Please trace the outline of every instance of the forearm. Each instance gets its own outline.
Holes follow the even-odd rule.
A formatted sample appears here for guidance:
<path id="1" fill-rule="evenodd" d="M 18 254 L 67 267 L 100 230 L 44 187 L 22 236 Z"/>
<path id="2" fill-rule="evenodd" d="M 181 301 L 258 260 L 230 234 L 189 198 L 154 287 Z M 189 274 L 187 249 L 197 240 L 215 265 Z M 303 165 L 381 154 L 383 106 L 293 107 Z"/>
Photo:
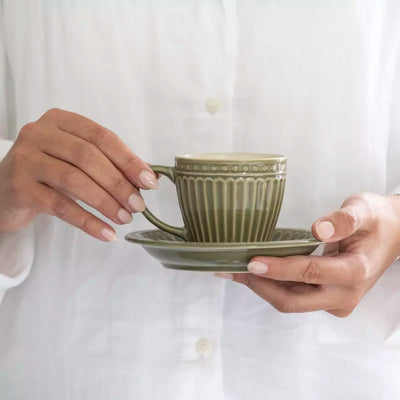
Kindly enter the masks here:
<path id="1" fill-rule="evenodd" d="M 390 224 L 384 229 L 390 230 L 394 243 L 394 247 L 396 252 L 395 256 L 397 260 L 400 255 L 400 194 L 392 195 L 394 194 L 388 196 L 388 211 L 391 217 L 390 220 Z"/>
<path id="2" fill-rule="evenodd" d="M 15 287 L 22 283 L 30 272 L 34 257 L 33 225 L 31 225 L 17 232 L 2 232 L 0 227 L 0 304 L 4 295 L 8 289 Z M 8 140 L 0 139 L 0 166 L 2 160 L 9 151 L 13 143 Z"/>

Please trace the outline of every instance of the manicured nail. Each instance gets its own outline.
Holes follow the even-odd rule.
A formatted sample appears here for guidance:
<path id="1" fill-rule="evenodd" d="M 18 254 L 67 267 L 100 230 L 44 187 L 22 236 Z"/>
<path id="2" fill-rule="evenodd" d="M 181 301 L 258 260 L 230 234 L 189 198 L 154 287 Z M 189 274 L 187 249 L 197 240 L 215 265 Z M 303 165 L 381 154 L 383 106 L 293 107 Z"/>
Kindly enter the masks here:
<path id="1" fill-rule="evenodd" d="M 159 185 L 158 186 L 158 181 L 154 174 L 147 170 L 143 170 L 139 175 L 139 178 L 144 187 L 150 189 L 157 189 Z"/>
<path id="2" fill-rule="evenodd" d="M 233 274 L 227 273 L 215 273 L 214 276 L 220 278 L 229 280 L 233 280 Z"/>
<path id="3" fill-rule="evenodd" d="M 106 229 L 106 228 L 102 230 L 102 237 L 107 241 L 116 241 L 117 239 L 116 233 L 109 229 Z"/>
<path id="4" fill-rule="evenodd" d="M 134 193 L 130 195 L 128 199 L 128 203 L 131 208 L 134 212 L 143 212 L 145 209 L 145 204 L 143 198 L 139 195 L 135 193 Z"/>
<path id="5" fill-rule="evenodd" d="M 126 224 L 132 222 L 132 215 L 125 210 L 126 209 L 121 208 L 118 210 L 117 217 L 118 219 L 121 223 Z"/>
<path id="6" fill-rule="evenodd" d="M 315 228 L 318 235 L 322 240 L 329 239 L 335 232 L 334 227 L 332 223 L 328 221 L 322 221 L 317 224 Z"/>
<path id="7" fill-rule="evenodd" d="M 250 262 L 247 267 L 250 272 L 256 274 L 263 274 L 267 273 L 268 269 L 268 267 L 266 264 L 256 261 L 252 261 L 254 262 Z"/>

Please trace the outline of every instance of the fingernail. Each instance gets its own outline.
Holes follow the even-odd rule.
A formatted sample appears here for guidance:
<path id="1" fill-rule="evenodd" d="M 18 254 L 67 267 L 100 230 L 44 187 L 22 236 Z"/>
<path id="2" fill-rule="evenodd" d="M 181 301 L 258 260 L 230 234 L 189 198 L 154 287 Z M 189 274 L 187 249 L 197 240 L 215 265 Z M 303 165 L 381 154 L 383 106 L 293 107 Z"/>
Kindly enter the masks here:
<path id="1" fill-rule="evenodd" d="M 128 203 L 131 208 L 134 212 L 143 212 L 145 209 L 145 204 L 143 198 L 139 195 L 135 193 L 134 193 L 130 195 L 128 199 Z"/>
<path id="2" fill-rule="evenodd" d="M 126 209 L 121 208 L 118 210 L 117 217 L 118 219 L 121 223 L 126 224 L 131 222 L 133 218 L 132 219 L 132 215 L 125 210 Z"/>
<path id="3" fill-rule="evenodd" d="M 321 239 L 329 239 L 335 232 L 334 227 L 332 223 L 328 221 L 322 221 L 318 223 L 315 228 L 316 230 L 316 232 Z"/>
<path id="4" fill-rule="evenodd" d="M 220 278 L 229 280 L 233 280 L 233 274 L 227 273 L 215 273 L 214 276 Z"/>
<path id="5" fill-rule="evenodd" d="M 139 175 L 139 178 L 144 187 L 150 189 L 157 189 L 159 185 L 158 186 L 158 181 L 154 174 L 147 170 L 143 170 Z"/>
<path id="6" fill-rule="evenodd" d="M 256 261 L 252 261 L 254 262 L 250 262 L 247 267 L 250 272 L 256 274 L 263 274 L 267 273 L 268 269 L 268 267 L 266 264 Z"/>
<path id="7" fill-rule="evenodd" d="M 117 239 L 116 233 L 109 229 L 106 229 L 106 228 L 102 230 L 102 237 L 107 241 L 116 241 Z"/>

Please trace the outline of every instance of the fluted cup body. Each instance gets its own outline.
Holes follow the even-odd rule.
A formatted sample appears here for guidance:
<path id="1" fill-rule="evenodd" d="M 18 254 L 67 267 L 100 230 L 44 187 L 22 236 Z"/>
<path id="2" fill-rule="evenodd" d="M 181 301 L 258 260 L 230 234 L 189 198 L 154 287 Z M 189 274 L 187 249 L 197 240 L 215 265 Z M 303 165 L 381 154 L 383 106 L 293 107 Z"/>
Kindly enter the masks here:
<path id="1" fill-rule="evenodd" d="M 175 181 L 180 206 L 187 234 L 187 240 L 197 242 L 261 242 L 270 240 L 277 223 L 282 203 L 286 179 L 286 157 L 267 154 L 228 153 L 220 154 L 188 155 L 175 158 Z"/>

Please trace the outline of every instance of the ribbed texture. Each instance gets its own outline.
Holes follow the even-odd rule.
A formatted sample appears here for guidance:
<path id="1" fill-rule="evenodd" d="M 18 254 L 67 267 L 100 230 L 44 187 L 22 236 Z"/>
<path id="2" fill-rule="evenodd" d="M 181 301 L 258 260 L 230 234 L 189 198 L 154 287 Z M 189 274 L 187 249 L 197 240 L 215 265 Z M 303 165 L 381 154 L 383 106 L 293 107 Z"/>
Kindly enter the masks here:
<path id="1" fill-rule="evenodd" d="M 285 176 L 257 177 L 237 177 L 227 178 L 180 175 L 176 180 L 180 203 L 185 224 L 189 232 L 191 241 L 204 242 L 261 242 L 269 240 L 276 225 L 281 206 L 285 183 Z"/>

